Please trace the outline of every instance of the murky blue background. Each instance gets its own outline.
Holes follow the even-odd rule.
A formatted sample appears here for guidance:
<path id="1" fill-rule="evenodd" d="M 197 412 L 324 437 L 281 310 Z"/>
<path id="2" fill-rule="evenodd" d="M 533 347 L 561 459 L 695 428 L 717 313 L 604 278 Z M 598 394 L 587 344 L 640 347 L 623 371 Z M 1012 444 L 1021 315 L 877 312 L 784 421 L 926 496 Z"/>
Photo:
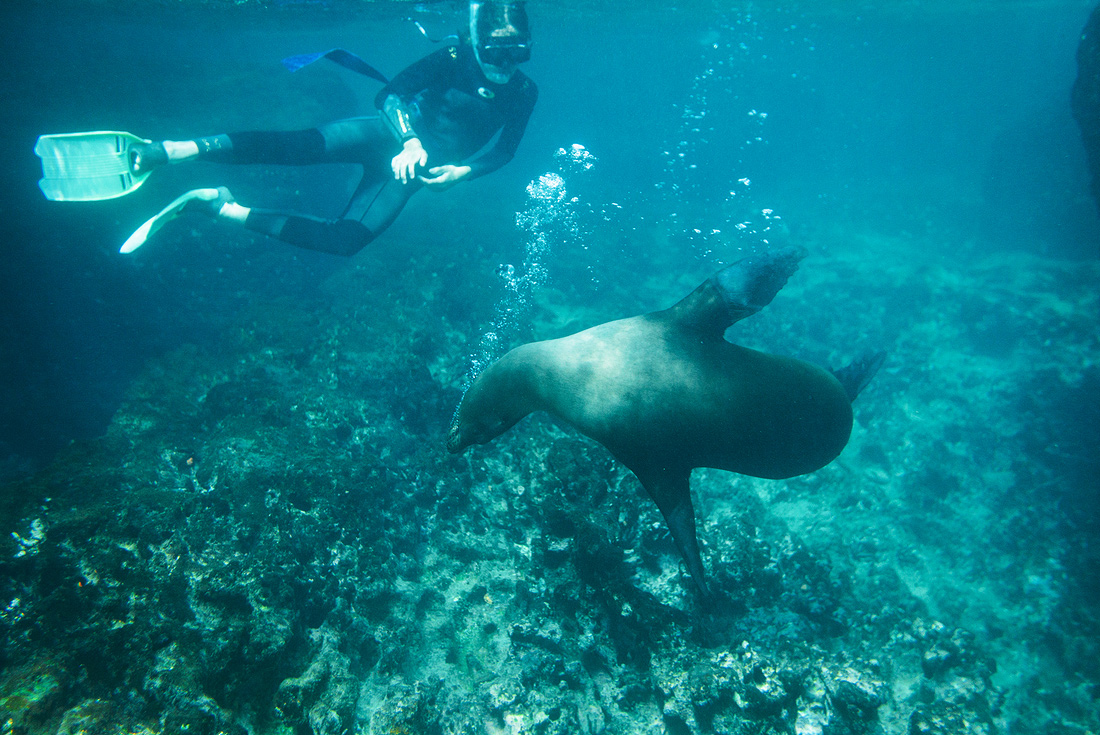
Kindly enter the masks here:
<path id="1" fill-rule="evenodd" d="M 780 213 L 795 240 L 805 228 L 943 235 L 945 260 L 1004 249 L 1068 258 L 1095 258 L 1100 230 L 1087 188 L 1081 144 L 1067 106 L 1076 42 L 1091 6 L 1083 2 L 1021 3 L 873 10 L 842 3 L 795 7 L 783 3 L 720 12 L 702 3 L 624 8 L 531 1 L 537 47 L 525 71 L 539 83 L 542 96 L 517 159 L 497 174 L 439 196 L 422 193 L 368 256 L 391 268 L 443 266 L 460 249 L 472 283 L 491 283 L 498 264 L 521 258 L 522 244 L 513 225 L 527 183 L 552 167 L 557 147 L 580 142 L 600 158 L 579 192 L 596 214 L 609 212 L 623 236 L 594 243 L 593 264 L 630 259 L 641 283 L 648 260 L 630 242 L 659 231 L 687 271 L 702 273 L 743 245 L 730 227 L 765 207 Z M 46 203 L 37 190 L 38 162 L 30 152 L 38 133 L 123 129 L 154 139 L 182 138 L 242 129 L 290 129 L 365 112 L 378 85 L 321 63 L 291 76 L 278 63 L 283 56 L 338 46 L 350 48 L 390 74 L 433 49 L 406 18 L 414 15 L 436 36 L 454 30 L 464 10 L 455 4 L 250 7 L 64 7 L 46 4 L 4 11 L 0 32 L 7 62 L 1 70 L 0 223 L 0 454 L 9 473 L 35 466 L 70 439 L 100 434 L 130 380 L 149 358 L 184 342 L 210 343 L 244 303 L 276 294 L 312 299 L 319 281 L 348 263 L 203 223 L 187 223 L 128 258 L 116 248 L 135 227 L 184 189 L 227 184 L 243 204 L 338 211 L 354 171 L 229 169 L 200 164 L 158 173 L 138 192 L 121 200 L 88 204 Z M 492 318 L 493 294 L 464 303 L 472 330 Z"/>

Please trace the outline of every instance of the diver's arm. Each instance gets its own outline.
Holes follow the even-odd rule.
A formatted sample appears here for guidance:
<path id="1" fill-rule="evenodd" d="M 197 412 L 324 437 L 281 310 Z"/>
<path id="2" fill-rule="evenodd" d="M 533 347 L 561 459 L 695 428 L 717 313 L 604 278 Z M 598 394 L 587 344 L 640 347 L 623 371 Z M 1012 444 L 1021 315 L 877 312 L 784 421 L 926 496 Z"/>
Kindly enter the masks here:
<path id="1" fill-rule="evenodd" d="M 447 164 L 429 169 L 428 176 L 418 176 L 419 180 L 428 188 L 434 190 L 446 189 L 464 180 L 473 179 L 499 169 L 513 158 L 524 133 L 538 93 L 531 83 L 531 91 L 504 125 L 496 142 L 490 150 L 478 158 L 463 165 L 455 165 Z"/>
<path id="2" fill-rule="evenodd" d="M 412 116 L 405 100 L 409 100 L 431 87 L 447 86 L 452 78 L 455 57 L 451 49 L 442 49 L 414 63 L 395 76 L 378 94 L 375 99 L 375 105 L 380 112 L 383 120 L 398 142 L 403 144 L 410 139 L 419 137 L 412 125 Z"/>
<path id="3" fill-rule="evenodd" d="M 471 171 L 467 178 L 476 178 L 499 169 L 513 158 L 525 131 L 528 121 L 536 103 L 538 94 L 537 88 L 533 82 L 527 79 L 523 96 L 504 124 L 497 141 L 489 151 L 468 164 Z"/>
<path id="4" fill-rule="evenodd" d="M 391 161 L 391 166 L 395 178 L 405 183 L 417 177 L 416 169 L 425 165 L 429 157 L 418 138 L 414 137 L 405 141 L 402 150 Z"/>
<path id="5" fill-rule="evenodd" d="M 407 107 L 398 95 L 390 94 L 385 99 L 380 109 L 382 119 L 397 141 L 403 144 L 407 141 L 419 137 L 413 129 L 410 114 Z"/>
<path id="6" fill-rule="evenodd" d="M 416 167 L 425 165 L 428 157 L 418 136 L 412 127 L 411 118 L 404 103 L 397 94 L 390 94 L 385 99 L 381 108 L 381 117 L 397 141 L 402 144 L 402 150 L 391 161 L 391 167 L 395 178 L 405 183 L 416 177 Z"/>
<path id="7" fill-rule="evenodd" d="M 405 183 L 416 177 L 416 169 L 426 164 L 428 155 L 412 125 L 412 117 L 404 101 L 432 86 L 447 85 L 453 73 L 456 52 L 452 47 L 435 52 L 402 71 L 380 91 L 375 101 L 383 120 L 403 148 L 390 162 L 395 178 Z"/>
<path id="8" fill-rule="evenodd" d="M 444 190 L 464 180 L 469 180 L 493 171 L 501 167 L 513 158 L 522 137 L 538 96 L 537 88 L 531 80 L 527 80 L 523 89 L 523 95 L 508 117 L 496 142 L 490 150 L 480 157 L 464 165 L 445 165 L 431 168 L 428 172 L 429 176 L 418 176 L 419 180 L 428 188 L 434 190 Z"/>

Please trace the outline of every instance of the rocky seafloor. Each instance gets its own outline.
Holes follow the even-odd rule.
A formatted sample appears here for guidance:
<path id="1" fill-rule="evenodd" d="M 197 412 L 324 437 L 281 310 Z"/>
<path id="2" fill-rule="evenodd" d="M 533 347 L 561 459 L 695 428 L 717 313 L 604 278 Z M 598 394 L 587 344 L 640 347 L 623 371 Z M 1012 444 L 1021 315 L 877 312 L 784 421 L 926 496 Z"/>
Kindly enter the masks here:
<path id="1" fill-rule="evenodd" d="M 866 236 L 838 249 L 822 232 L 805 240 L 812 254 L 769 308 L 734 330 L 738 342 L 839 365 L 869 346 L 889 348 L 889 362 L 857 403 L 853 438 L 841 458 L 815 474 L 777 483 L 700 469 L 693 478 L 704 558 L 722 602 L 701 610 L 655 507 L 605 449 L 542 415 L 527 419 L 498 441 L 460 456 L 447 455 L 443 440 L 477 333 L 463 310 L 458 270 L 406 267 L 380 288 L 376 272 L 357 260 L 331 278 L 314 302 L 258 302 L 240 316 L 217 349 L 181 348 L 148 366 L 102 439 L 72 444 L 49 468 L 0 491 L 0 732 L 9 733 L 557 734 L 561 733 L 1079 734 L 1100 732 L 1100 553 L 1097 549 L 1100 364 L 1097 323 L 1100 265 L 1005 253 L 944 260 L 919 241 Z M 541 292 L 535 335 L 553 336 L 593 323 L 575 295 L 551 287 Z M 634 285 L 655 303 L 671 303 L 696 284 L 688 275 Z M 596 321 L 641 311 L 628 292 L 611 290 Z"/>

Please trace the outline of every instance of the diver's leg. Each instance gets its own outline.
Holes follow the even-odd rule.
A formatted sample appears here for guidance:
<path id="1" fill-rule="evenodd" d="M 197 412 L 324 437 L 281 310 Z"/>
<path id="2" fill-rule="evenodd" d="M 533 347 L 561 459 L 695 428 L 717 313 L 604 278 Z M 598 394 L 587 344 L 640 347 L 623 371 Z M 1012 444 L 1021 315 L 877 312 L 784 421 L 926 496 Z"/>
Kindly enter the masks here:
<path id="1" fill-rule="evenodd" d="M 391 159 L 400 149 L 393 137 L 377 117 L 341 119 L 312 129 L 293 131 L 246 131 L 181 141 L 163 141 L 135 147 L 132 151 L 131 165 L 135 173 L 143 173 L 166 163 L 180 163 L 197 159 L 230 164 L 307 165 L 325 163 L 358 163 L 385 151 Z"/>
<path id="2" fill-rule="evenodd" d="M 161 147 L 160 161 L 184 161 L 198 158 L 215 162 L 302 165 L 322 163 L 358 163 L 364 166 L 363 179 L 341 217 L 337 219 L 326 219 L 304 214 L 245 207 L 234 201 L 226 189 L 215 206 L 193 208 L 302 248 L 348 256 L 355 254 L 391 224 L 413 193 L 420 188 L 419 182 L 400 183 L 394 179 L 389 163 L 398 145 L 377 118 L 355 118 L 327 124 L 316 129 L 288 132 L 244 132 L 180 142 L 166 141 L 145 148 Z"/>
<path id="3" fill-rule="evenodd" d="M 355 254 L 375 238 L 377 234 L 356 220 L 342 219 L 331 220 L 302 214 L 245 207 L 236 202 L 226 187 L 220 187 L 217 200 L 197 202 L 188 205 L 187 211 L 215 217 L 224 222 L 229 222 L 303 248 L 339 255 L 349 256 Z"/>
<path id="4" fill-rule="evenodd" d="M 382 170 L 375 170 L 370 177 L 372 185 L 368 186 L 360 185 L 341 218 L 358 222 L 372 231 L 379 234 L 388 228 L 398 216 L 412 196 L 422 188 L 422 184 L 414 179 L 404 183 L 395 179 L 387 164 Z"/>
<path id="5" fill-rule="evenodd" d="M 372 241 L 378 235 L 357 221 L 344 219 L 328 220 L 305 215 L 285 213 L 268 210 L 250 209 L 242 223 L 247 229 L 267 235 L 298 247 L 337 255 L 352 256 Z"/>
<path id="6" fill-rule="evenodd" d="M 162 164 L 202 160 L 232 164 L 268 164 L 305 165 L 324 162 L 324 139 L 318 128 L 291 132 L 245 132 L 218 135 L 186 141 L 163 141 L 133 148 L 131 152 L 131 167 L 135 173 L 144 173 Z"/>
<path id="7" fill-rule="evenodd" d="M 348 256 L 355 254 L 385 230 L 394 220 L 414 193 L 422 187 L 417 180 L 404 184 L 394 179 L 389 169 L 375 165 L 369 169 L 345 211 L 339 219 L 327 220 L 304 215 L 257 209 L 247 210 L 242 221 L 245 227 L 302 248 Z M 220 213 L 222 217 L 234 218 L 235 213 L 224 209 Z"/>

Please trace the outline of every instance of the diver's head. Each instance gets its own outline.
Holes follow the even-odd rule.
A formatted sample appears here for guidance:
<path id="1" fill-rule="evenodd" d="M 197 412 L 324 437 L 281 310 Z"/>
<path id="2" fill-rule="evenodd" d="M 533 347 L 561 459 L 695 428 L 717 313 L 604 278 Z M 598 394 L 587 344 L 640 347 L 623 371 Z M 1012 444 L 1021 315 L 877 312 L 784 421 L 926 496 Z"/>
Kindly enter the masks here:
<path id="1" fill-rule="evenodd" d="M 523 2 L 506 2 L 499 0 L 472 0 L 470 4 L 470 33 L 472 45 L 478 64 L 488 80 L 497 84 L 505 84 L 510 80 L 519 64 L 529 59 L 531 43 L 529 23 Z"/>

